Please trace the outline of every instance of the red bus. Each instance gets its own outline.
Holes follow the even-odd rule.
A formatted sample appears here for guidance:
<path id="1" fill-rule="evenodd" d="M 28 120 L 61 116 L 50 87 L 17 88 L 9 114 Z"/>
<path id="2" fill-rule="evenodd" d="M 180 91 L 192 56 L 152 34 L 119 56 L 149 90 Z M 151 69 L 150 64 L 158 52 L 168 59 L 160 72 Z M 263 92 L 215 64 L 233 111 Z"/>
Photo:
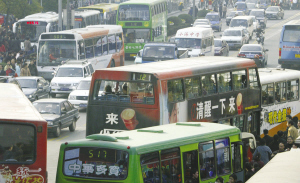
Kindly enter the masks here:
<path id="1" fill-rule="evenodd" d="M 19 88 L 14 84 L 0 83 L 0 102 L 1 100 L 0 110 L 0 183 L 42 183 L 47 182 L 47 172 L 46 168 L 47 154 L 47 123 Z"/>
<path id="2" fill-rule="evenodd" d="M 209 121 L 235 126 L 244 132 L 250 132 L 258 135 L 260 126 L 259 120 L 261 108 L 260 97 L 261 88 L 258 75 L 257 66 L 253 60 L 243 58 L 227 57 L 214 57 L 206 56 L 204 57 L 199 57 L 174 60 L 134 65 L 96 70 L 92 78 L 89 98 L 87 110 L 86 135 L 101 133 L 115 133 L 124 130 L 130 130 L 152 126 L 187 121 L 196 121 L 200 122 Z"/>

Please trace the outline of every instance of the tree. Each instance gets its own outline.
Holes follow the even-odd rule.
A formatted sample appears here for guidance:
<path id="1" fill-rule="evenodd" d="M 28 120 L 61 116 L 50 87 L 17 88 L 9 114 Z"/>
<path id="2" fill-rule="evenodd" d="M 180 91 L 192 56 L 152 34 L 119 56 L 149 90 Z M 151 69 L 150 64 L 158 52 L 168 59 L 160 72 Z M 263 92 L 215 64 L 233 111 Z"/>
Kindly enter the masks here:
<path id="1" fill-rule="evenodd" d="M 44 0 L 43 3 L 43 11 L 46 12 L 50 11 L 57 12 L 58 12 L 58 1 L 60 0 Z M 67 0 L 62 0 L 62 7 L 64 10 L 65 6 L 66 8 Z"/>

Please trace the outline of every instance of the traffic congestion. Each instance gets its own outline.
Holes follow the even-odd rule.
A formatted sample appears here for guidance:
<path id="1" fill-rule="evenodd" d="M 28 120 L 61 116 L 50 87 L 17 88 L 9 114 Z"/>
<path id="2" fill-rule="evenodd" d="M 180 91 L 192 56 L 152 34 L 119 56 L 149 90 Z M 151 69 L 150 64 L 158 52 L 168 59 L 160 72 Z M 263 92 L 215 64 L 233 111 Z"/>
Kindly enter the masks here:
<path id="1" fill-rule="evenodd" d="M 70 0 L 65 21 L 60 21 L 60 12 L 39 12 L 19 18 L 2 13 L 4 18 L 0 20 L 0 92 L 2 100 L 0 107 L 0 183 L 35 182 L 129 182 L 162 183 L 227 182 L 231 183 L 246 182 L 300 182 L 294 171 L 270 171 L 279 168 L 288 170 L 299 163 L 300 134 L 299 85 L 300 7 L 296 1 L 274 0 L 152 0 L 145 2 L 137 0 Z M 272 179 L 279 174 L 286 179 Z M 281 160 L 294 162 L 282 164 Z"/>

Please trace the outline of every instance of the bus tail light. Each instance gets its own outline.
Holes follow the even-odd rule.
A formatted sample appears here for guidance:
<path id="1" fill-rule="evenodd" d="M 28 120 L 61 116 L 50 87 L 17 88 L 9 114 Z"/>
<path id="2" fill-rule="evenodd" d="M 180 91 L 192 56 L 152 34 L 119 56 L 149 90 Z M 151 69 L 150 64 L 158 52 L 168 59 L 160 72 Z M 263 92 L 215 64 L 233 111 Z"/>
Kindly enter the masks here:
<path id="1" fill-rule="evenodd" d="M 238 57 L 246 57 L 246 55 L 244 54 L 238 54 Z"/>
<path id="2" fill-rule="evenodd" d="M 281 48 L 279 48 L 279 58 L 281 58 Z"/>

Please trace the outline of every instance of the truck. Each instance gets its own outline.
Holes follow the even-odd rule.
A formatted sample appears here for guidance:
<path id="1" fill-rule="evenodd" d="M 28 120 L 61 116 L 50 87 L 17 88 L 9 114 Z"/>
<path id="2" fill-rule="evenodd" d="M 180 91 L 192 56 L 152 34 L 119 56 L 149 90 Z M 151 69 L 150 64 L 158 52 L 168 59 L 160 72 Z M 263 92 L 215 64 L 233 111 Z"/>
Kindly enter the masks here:
<path id="1" fill-rule="evenodd" d="M 167 43 L 160 42 L 158 43 L 149 43 L 145 44 L 144 48 L 138 52 L 137 56 L 135 58 L 135 64 L 147 63 L 157 61 L 162 61 L 176 59 L 187 58 L 188 56 L 188 51 L 187 49 L 183 50 L 178 50 L 177 44 L 175 43 L 165 42 Z"/>

